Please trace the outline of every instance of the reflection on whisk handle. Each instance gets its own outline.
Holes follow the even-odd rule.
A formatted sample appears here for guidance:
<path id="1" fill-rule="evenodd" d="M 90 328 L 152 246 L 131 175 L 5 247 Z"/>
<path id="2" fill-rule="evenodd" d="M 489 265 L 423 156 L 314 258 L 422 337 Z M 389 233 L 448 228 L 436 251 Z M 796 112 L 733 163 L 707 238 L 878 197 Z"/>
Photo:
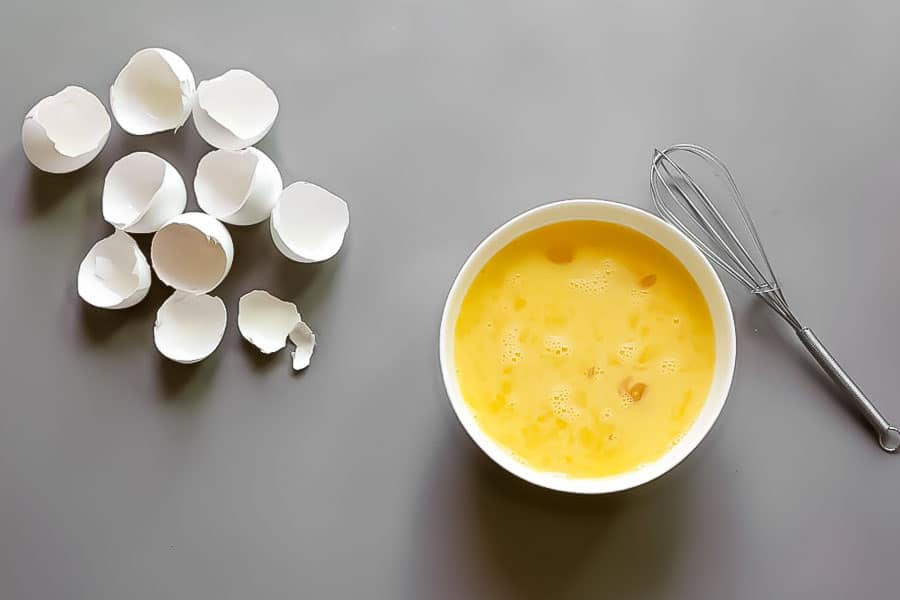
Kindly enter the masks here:
<path id="1" fill-rule="evenodd" d="M 890 425 L 887 421 L 825 347 L 810 328 L 802 328 L 797 331 L 798 337 L 834 382 L 844 389 L 855 402 L 858 408 L 865 418 L 878 434 L 879 445 L 887 452 L 897 452 L 900 447 L 900 430 Z"/>

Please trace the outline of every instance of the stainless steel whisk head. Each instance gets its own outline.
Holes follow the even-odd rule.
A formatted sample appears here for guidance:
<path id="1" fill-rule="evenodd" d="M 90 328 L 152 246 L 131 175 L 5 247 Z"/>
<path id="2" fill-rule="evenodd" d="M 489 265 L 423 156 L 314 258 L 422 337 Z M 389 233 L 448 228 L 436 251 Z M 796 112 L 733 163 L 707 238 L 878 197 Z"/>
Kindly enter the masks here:
<path id="1" fill-rule="evenodd" d="M 804 326 L 791 310 L 734 179 L 723 162 L 708 149 L 693 144 L 677 144 L 660 151 L 655 149 L 650 170 L 650 191 L 655 207 L 661 216 L 688 236 L 711 261 L 761 299 L 792 327 L 802 342 L 826 372 L 855 402 L 860 411 L 877 433 L 880 446 L 887 452 L 897 452 L 900 447 L 900 430 L 888 423 L 810 329 Z M 722 198 L 708 194 L 706 189 L 674 159 L 679 156 L 700 159 L 711 175 L 717 178 L 727 192 L 732 205 L 723 204 Z"/>
<path id="2" fill-rule="evenodd" d="M 702 147 L 688 144 L 679 144 L 655 153 L 650 175 L 651 194 L 657 211 L 689 237 L 711 261 L 758 296 L 797 330 L 803 327 L 792 313 L 760 240 L 758 233 L 734 180 L 722 161 L 710 151 Z M 731 198 L 739 214 L 744 231 L 737 231 L 731 226 L 715 203 L 695 181 L 671 156 L 680 153 L 688 153 L 709 162 L 715 174 L 728 184 Z"/>

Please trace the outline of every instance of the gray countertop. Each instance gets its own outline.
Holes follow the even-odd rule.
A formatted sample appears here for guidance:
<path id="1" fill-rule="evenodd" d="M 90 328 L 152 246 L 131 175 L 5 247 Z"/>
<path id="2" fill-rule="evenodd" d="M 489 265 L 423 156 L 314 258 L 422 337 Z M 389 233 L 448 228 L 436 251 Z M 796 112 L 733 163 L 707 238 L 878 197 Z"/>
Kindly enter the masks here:
<path id="1" fill-rule="evenodd" d="M 53 3 L 38 0 L 5 5 L 0 18 L 0 183 L 0 597 L 10 600 L 325 598 L 886 598 L 900 594 L 900 457 L 884 454 L 782 324 L 729 283 L 738 331 L 738 361 L 733 390 L 714 431 L 684 463 L 663 478 L 638 490 L 600 498 L 571 497 L 534 489 L 509 477 L 479 454 L 454 419 L 438 376 L 437 331 L 442 302 L 458 267 L 477 242 L 510 216 L 542 203 L 568 197 L 604 197 L 648 208 L 647 175 L 652 147 L 683 141 L 706 144 L 725 157 L 737 177 L 792 302 L 889 418 L 900 420 L 896 365 L 900 350 L 900 244 L 895 157 L 900 131 L 900 5 L 894 2 L 509 2 L 300 1 Z M 70 83 L 85 85 L 107 103 L 107 87 L 132 52 L 146 46 L 169 47 L 185 57 L 199 81 L 234 67 L 250 68 L 277 90 L 282 113 L 260 147 L 279 164 L 286 181 L 313 180 L 347 199 L 352 226 L 340 256 L 320 266 L 291 264 L 273 249 L 266 225 L 232 230 L 238 252 L 232 273 L 218 291 L 229 309 L 229 329 L 216 355 L 195 367 L 174 366 L 159 358 L 151 342 L 155 310 L 168 292 L 156 281 L 146 302 L 125 312 L 102 312 L 79 303 L 73 284 L 80 258 L 107 230 L 100 216 L 100 190 L 105 169 L 127 151 L 148 148 L 174 163 L 189 182 L 206 147 L 189 124 L 175 136 L 128 137 L 117 126 L 97 161 L 71 176 L 40 175 L 24 160 L 19 141 L 21 119 L 32 103 Z M 235 324 L 238 295 L 258 286 L 296 301 L 320 338 L 311 368 L 292 376 L 287 352 L 262 360 L 242 342 Z"/>

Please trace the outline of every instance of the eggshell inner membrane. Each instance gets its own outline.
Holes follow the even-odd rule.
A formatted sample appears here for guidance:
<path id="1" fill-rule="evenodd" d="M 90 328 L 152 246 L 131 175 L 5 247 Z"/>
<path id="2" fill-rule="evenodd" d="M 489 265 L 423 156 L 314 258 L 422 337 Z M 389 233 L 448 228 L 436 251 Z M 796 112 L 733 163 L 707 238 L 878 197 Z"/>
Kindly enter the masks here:
<path id="1" fill-rule="evenodd" d="M 172 129 L 183 125 L 189 115 L 189 109 L 194 88 L 194 81 L 189 69 L 182 59 L 173 53 L 160 49 L 144 49 L 134 55 L 119 74 L 111 89 L 111 105 L 114 116 L 123 128 L 130 133 L 140 135 Z M 183 72 L 180 79 L 174 68 Z"/>
<path id="2" fill-rule="evenodd" d="M 213 289 L 227 275 L 228 261 L 226 253 L 222 246 L 214 239 L 193 226 L 183 223 L 169 223 L 159 230 L 154 237 L 151 251 L 153 266 L 157 274 L 163 282 L 177 289 L 195 293 L 204 293 Z"/>
<path id="3" fill-rule="evenodd" d="M 292 353 L 293 360 L 292 365 L 294 370 L 299 371 L 309 366 L 316 342 L 316 336 L 305 322 L 300 321 L 294 328 L 289 335 L 291 342 L 296 346 Z"/>
<path id="4" fill-rule="evenodd" d="M 284 348 L 289 334 L 300 321 L 300 316 L 295 304 L 281 300 L 262 290 L 254 290 L 241 297 L 239 303 L 238 325 L 242 336 L 264 353 L 269 354 Z"/>
<path id="5" fill-rule="evenodd" d="M 200 361 L 210 355 L 219 346 L 225 331 L 227 318 L 225 306 L 220 298 L 207 295 L 196 295 L 177 291 L 159 307 L 154 330 L 154 342 L 161 354 L 174 361 L 188 364 Z"/>
<path id="6" fill-rule="evenodd" d="M 150 271 L 148 263 L 132 237 L 122 231 L 116 231 L 112 235 L 97 242 L 90 250 L 81 263 L 78 274 L 78 292 L 80 297 L 88 303 L 99 308 L 124 308 L 136 304 L 146 296 L 150 283 Z"/>
<path id="7" fill-rule="evenodd" d="M 117 227 L 124 228 L 136 223 L 147 211 L 154 196 L 161 187 L 166 171 L 166 163 L 153 154 L 142 152 L 137 152 L 123 158 L 112 165 L 105 181 L 103 193 L 103 211 L 105 220 Z"/>
<path id="8" fill-rule="evenodd" d="M 58 93 L 43 100 L 37 105 L 33 118 L 44 130 L 57 151 L 64 156 L 75 157 L 92 151 L 102 144 L 109 133 L 111 124 L 108 114 L 98 98 L 86 90 L 75 86 L 68 86 Z"/>
<path id="9" fill-rule="evenodd" d="M 91 92 L 76 86 L 68 86 L 56 94 L 40 100 L 27 114 L 22 127 L 21 138 L 24 153 L 30 162 L 40 170 L 51 173 L 68 173 L 84 167 L 98 155 L 108 139 L 112 122 L 102 104 Z"/>
<path id="10" fill-rule="evenodd" d="M 349 213 L 346 203 L 338 197 L 324 189 L 311 183 L 299 182 L 286 187 L 272 213 L 272 229 L 288 249 L 302 260 L 310 262 L 325 260 L 337 253 L 343 242 L 344 236 L 349 225 Z"/>
<path id="11" fill-rule="evenodd" d="M 159 156 L 146 152 L 137 152 L 126 156 L 113 164 L 105 178 L 102 201 L 103 217 L 111 224 L 130 233 L 148 233 L 156 231 L 169 221 L 183 212 L 186 205 L 187 194 L 183 179 L 176 169 Z"/>
<path id="12" fill-rule="evenodd" d="M 278 104 L 275 94 L 264 82 L 248 71 L 242 70 L 231 70 L 218 77 L 202 82 L 198 89 L 197 101 L 200 107 L 217 123 L 238 138 L 245 140 L 252 139 L 271 126 L 277 116 Z"/>
<path id="13" fill-rule="evenodd" d="M 213 151 L 202 158 L 198 166 L 195 188 L 199 203 L 202 198 L 201 208 L 216 218 L 228 217 L 238 211 L 244 204 L 252 186 L 259 158 L 248 150 L 243 151 Z"/>

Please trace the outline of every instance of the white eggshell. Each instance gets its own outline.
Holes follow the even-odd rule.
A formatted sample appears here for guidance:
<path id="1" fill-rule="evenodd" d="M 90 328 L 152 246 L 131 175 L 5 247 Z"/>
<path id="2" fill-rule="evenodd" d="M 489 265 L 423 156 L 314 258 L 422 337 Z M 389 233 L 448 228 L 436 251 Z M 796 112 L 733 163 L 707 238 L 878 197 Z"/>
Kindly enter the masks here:
<path id="1" fill-rule="evenodd" d="M 135 305 L 146 297 L 151 283 L 151 272 L 148 262 L 133 238 L 126 233 L 118 230 L 111 235 L 97 242 L 89 251 L 79 266 L 77 280 L 78 295 L 87 303 L 100 308 L 111 309 L 123 309 Z"/>
<path id="2" fill-rule="evenodd" d="M 316 337 L 307 324 L 301 321 L 294 328 L 289 335 L 291 342 L 296 346 L 292 353 L 292 363 L 294 371 L 299 371 L 309 366 L 316 342 Z"/>
<path id="3" fill-rule="evenodd" d="M 279 107 L 275 94 L 263 81 L 248 71 L 235 69 L 199 84 L 193 110 L 194 123 L 200 136 L 214 147 L 229 150 L 239 150 L 255 144 L 267 134 L 276 119 Z"/>
<path id="4" fill-rule="evenodd" d="M 220 220 L 235 225 L 249 225 L 258 223 L 268 218 L 282 190 L 282 178 L 275 164 L 267 155 L 255 148 L 248 148 L 241 150 L 215 150 L 207 154 L 200 160 L 194 182 L 194 189 L 198 204 L 203 211 Z"/>
<path id="5" fill-rule="evenodd" d="M 102 194 L 102 211 L 104 219 L 116 228 L 132 233 L 148 233 L 157 231 L 163 224 L 184 211 L 186 203 L 186 189 L 182 177 L 172 165 L 157 155 L 147 152 L 134 152 L 113 163 L 106 176 Z"/>
<path id="6" fill-rule="evenodd" d="M 347 205 L 341 198 L 314 184 L 305 182 L 299 182 L 290 185 L 284 189 L 271 214 L 270 228 L 273 241 L 280 252 L 295 262 L 309 263 L 323 261 L 335 255 L 339 251 L 349 224 L 349 213 Z"/>
<path id="7" fill-rule="evenodd" d="M 22 143 L 24 152 L 29 161 L 40 170 L 51 173 L 66 173 L 74 171 L 86 165 L 97 156 L 107 142 L 111 127 L 109 115 L 99 99 L 90 92 L 78 86 L 67 86 L 59 92 L 40 101 L 26 114 L 22 130 Z"/>
<path id="8" fill-rule="evenodd" d="M 238 326 L 243 337 L 265 354 L 270 354 L 282 349 L 286 346 L 287 337 L 301 320 L 296 304 L 281 300 L 262 290 L 254 290 L 240 297 L 239 303 Z"/>
<path id="9" fill-rule="evenodd" d="M 158 48 L 146 48 L 135 53 L 118 75 L 110 89 L 110 100 L 112 112 L 117 122 L 126 132 L 137 135 L 144 135 L 178 128 L 184 124 L 191 113 L 195 91 L 195 81 L 191 70 L 182 58 L 170 50 Z"/>
<path id="10" fill-rule="evenodd" d="M 159 308 L 154 327 L 154 342 L 159 352 L 168 359 L 184 364 L 196 363 L 208 357 L 219 345 L 225 332 L 227 319 L 225 306 L 220 298 L 208 295 L 195 295 L 176 290 Z"/>
<path id="11" fill-rule="evenodd" d="M 233 240 L 224 225 L 209 215 L 199 212 L 187 212 L 172 218 L 155 233 L 151 243 L 151 260 L 153 268 L 160 280 L 175 289 L 195 294 L 204 294 L 212 290 L 224 280 L 232 265 L 234 254 Z"/>

